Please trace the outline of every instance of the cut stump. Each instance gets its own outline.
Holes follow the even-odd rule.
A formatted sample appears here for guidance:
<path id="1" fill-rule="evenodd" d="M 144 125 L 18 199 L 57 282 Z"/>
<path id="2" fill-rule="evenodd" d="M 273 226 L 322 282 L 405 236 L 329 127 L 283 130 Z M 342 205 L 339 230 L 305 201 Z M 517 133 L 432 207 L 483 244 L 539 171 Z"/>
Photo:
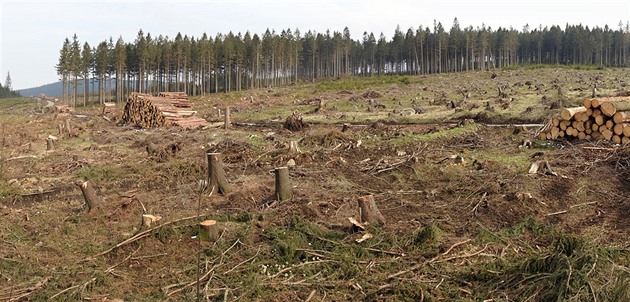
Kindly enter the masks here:
<path id="1" fill-rule="evenodd" d="M 361 221 L 363 223 L 368 223 L 374 225 L 382 225 L 386 222 L 384 217 L 376 205 L 373 195 L 367 195 L 358 198 L 358 203 Z"/>
<path id="2" fill-rule="evenodd" d="M 211 189 L 211 194 L 215 192 L 219 192 L 223 195 L 227 194 L 229 190 L 228 184 L 221 160 L 221 153 L 217 153 L 207 152 L 208 170 L 208 184 Z"/>

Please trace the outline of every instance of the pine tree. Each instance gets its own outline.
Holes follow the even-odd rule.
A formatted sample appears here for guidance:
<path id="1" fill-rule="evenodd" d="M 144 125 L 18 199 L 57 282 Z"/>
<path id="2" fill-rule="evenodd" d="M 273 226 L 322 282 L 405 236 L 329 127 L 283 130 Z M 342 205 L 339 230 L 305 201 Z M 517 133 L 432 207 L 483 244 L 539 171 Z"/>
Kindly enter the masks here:
<path id="1" fill-rule="evenodd" d="M 12 89 L 12 82 L 10 74 L 10 72 L 7 72 L 7 76 L 6 77 L 4 86 L 7 90 L 11 91 Z"/>

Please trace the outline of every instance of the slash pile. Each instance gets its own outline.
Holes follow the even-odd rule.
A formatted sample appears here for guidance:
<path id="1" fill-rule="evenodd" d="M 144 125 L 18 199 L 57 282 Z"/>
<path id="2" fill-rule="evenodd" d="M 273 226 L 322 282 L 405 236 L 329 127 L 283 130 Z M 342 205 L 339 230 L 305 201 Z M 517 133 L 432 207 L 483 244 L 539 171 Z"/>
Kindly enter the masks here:
<path id="1" fill-rule="evenodd" d="M 538 139 L 555 139 L 563 137 L 568 138 L 577 138 L 581 140 L 588 139 L 604 139 L 618 144 L 630 142 L 630 97 L 607 97 L 605 98 L 594 98 L 584 100 L 583 106 L 562 109 L 559 116 L 553 117 L 548 125 L 546 130 L 540 132 Z"/>
<path id="2" fill-rule="evenodd" d="M 194 128 L 207 125 L 207 120 L 196 116 L 197 111 L 192 110 L 192 103 L 187 100 L 187 94 L 180 92 L 161 92 L 158 96 L 154 96 L 147 94 L 142 94 L 133 92 L 129 96 L 123 112 L 122 119 L 125 123 L 132 123 L 143 128 L 148 128 L 170 126 L 179 126 L 185 128 Z"/>

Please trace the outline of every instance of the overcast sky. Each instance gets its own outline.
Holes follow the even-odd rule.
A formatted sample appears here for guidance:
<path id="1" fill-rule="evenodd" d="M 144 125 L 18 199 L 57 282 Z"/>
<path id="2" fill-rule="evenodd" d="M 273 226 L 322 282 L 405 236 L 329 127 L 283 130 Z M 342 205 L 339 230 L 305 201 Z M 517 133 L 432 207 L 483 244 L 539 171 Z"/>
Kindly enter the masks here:
<path id="1" fill-rule="evenodd" d="M 447 31 L 456 16 L 462 27 L 487 25 L 495 29 L 499 27 L 511 27 L 521 30 L 526 23 L 531 27 L 573 24 L 617 28 L 620 21 L 625 24 L 630 18 L 630 0 L 479 0 L 475 1 L 459 0 L 426 1 L 398 0 L 346 0 L 330 1 L 274 0 L 247 1 L 231 0 L 164 1 L 122 0 L 96 1 L 82 0 L 66 1 L 0 0 L 1 24 L 0 49 L 1 53 L 0 80 L 3 85 L 7 72 L 10 72 L 14 89 L 28 88 L 50 83 L 59 80 L 54 67 L 58 61 L 59 51 L 65 38 L 71 38 L 76 32 L 81 43 L 87 41 L 92 47 L 112 36 L 116 40 L 120 35 L 127 42 L 133 41 L 140 29 L 155 36 L 162 34 L 173 38 L 178 32 L 199 38 L 204 32 L 212 36 L 231 31 L 235 33 L 248 31 L 262 35 L 267 28 L 278 31 L 297 28 L 303 33 L 309 30 L 323 32 L 327 29 L 341 32 L 347 25 L 354 40 L 361 39 L 364 31 L 373 32 L 377 37 L 382 32 L 390 39 L 398 24 L 404 32 L 409 28 L 432 26 L 434 19 L 442 23 Z"/>

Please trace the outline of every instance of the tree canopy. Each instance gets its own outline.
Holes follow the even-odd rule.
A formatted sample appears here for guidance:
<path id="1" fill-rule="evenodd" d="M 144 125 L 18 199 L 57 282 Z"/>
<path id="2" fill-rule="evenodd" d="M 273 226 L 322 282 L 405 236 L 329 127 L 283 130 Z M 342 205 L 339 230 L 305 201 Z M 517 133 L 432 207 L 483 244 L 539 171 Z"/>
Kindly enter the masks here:
<path id="1" fill-rule="evenodd" d="M 462 28 L 456 18 L 448 31 L 440 22 L 434 21 L 432 28 L 423 26 L 403 30 L 398 25 L 389 41 L 382 32 L 377 39 L 374 33 L 364 32 L 362 40 L 353 40 L 347 27 L 340 31 L 315 32 L 284 29 L 279 32 L 268 29 L 261 35 L 249 33 L 219 33 L 214 37 L 204 34 L 199 38 L 180 33 L 173 38 L 160 35 L 155 36 L 140 29 L 134 42 L 125 42 L 121 37 L 115 43 L 111 37 L 91 49 L 86 42 L 81 50 L 76 33 L 71 40 L 66 38 L 61 49 L 57 71 L 65 85 L 64 95 L 70 96 L 73 87 L 75 101 L 77 80 L 91 77 L 100 82 L 99 97 L 101 101 L 110 96 L 120 100 L 131 91 L 152 93 L 162 91 L 184 91 L 191 95 L 282 85 L 298 81 L 313 81 L 318 79 L 348 76 L 367 76 L 391 74 L 409 74 L 413 75 L 478 70 L 536 64 L 595 65 L 615 67 L 630 67 L 630 24 L 619 23 L 617 29 L 572 25 L 531 28 L 527 25 L 521 30 L 500 27 L 496 29 L 484 26 Z"/>

